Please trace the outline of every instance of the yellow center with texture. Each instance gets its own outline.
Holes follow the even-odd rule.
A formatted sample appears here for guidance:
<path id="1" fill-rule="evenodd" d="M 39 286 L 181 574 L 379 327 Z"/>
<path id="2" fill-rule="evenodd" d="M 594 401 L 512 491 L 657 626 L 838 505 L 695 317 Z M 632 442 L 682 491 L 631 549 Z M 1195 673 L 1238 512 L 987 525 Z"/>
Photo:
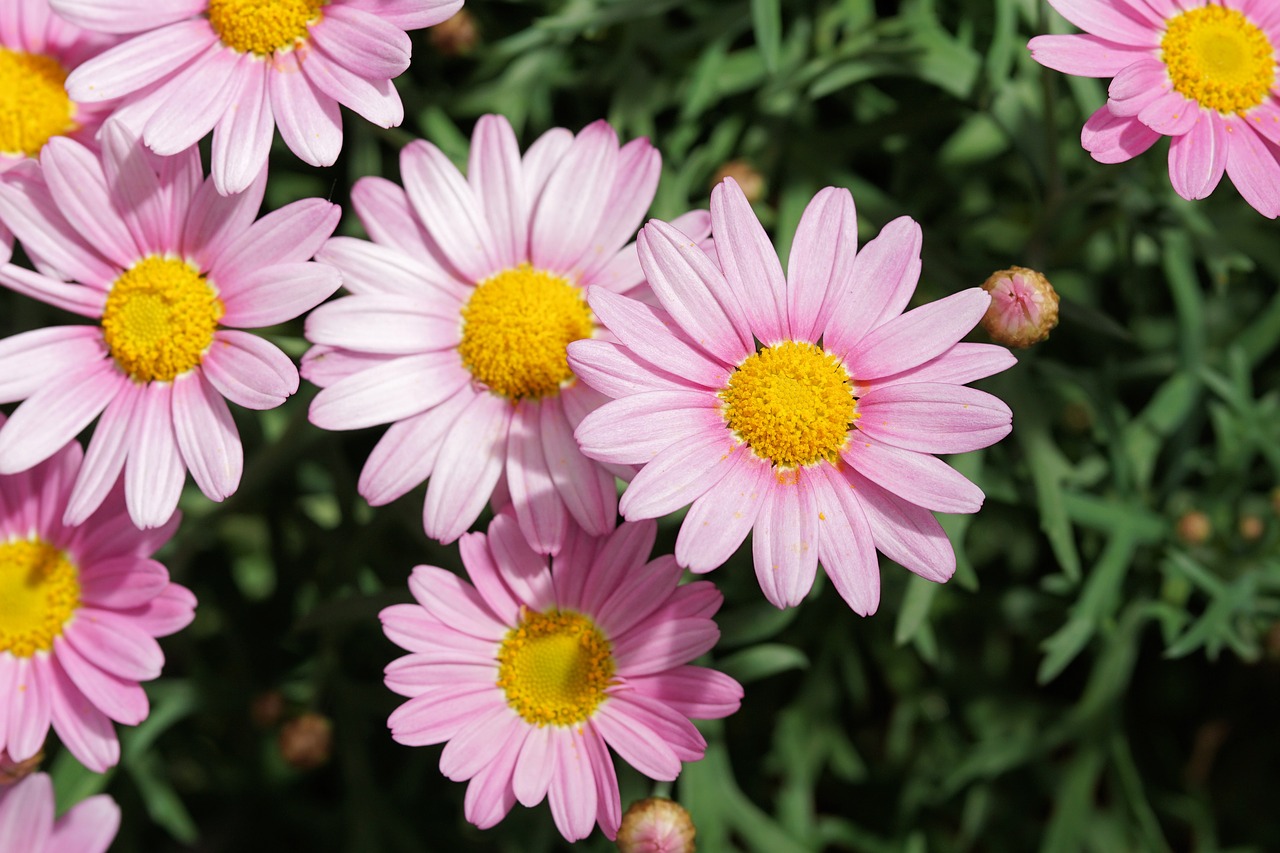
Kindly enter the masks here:
<path id="1" fill-rule="evenodd" d="M 513 400 L 552 396 L 575 377 L 565 356 L 567 347 L 573 341 L 590 337 L 593 329 L 592 314 L 579 289 L 562 277 L 524 265 L 502 271 L 478 284 L 462 311 L 462 332 L 458 352 L 474 379 L 495 393 Z"/>
<path id="2" fill-rule="evenodd" d="M 268 56 L 280 50 L 291 49 L 308 38 L 308 28 L 322 18 L 321 9 L 329 0 L 209 0 L 208 18 L 213 29 L 224 44 L 240 52 Z"/>
<path id="3" fill-rule="evenodd" d="M 111 355 L 123 371 L 139 382 L 168 381 L 198 366 L 212 343 L 218 322 L 224 312 L 223 305 L 205 279 L 192 266 L 181 260 L 149 256 L 123 273 L 113 284 L 108 294 L 101 322 L 105 341 Z"/>
<path id="4" fill-rule="evenodd" d="M 858 414 L 850 375 L 839 359 L 812 343 L 787 341 L 760 350 L 747 358 L 732 374 L 727 385 L 719 394 L 724 404 L 723 413 L 729 429 L 750 447 L 756 455 L 783 469 L 807 466 L 825 460 L 835 464 Z"/>
<path id="5" fill-rule="evenodd" d="M 524 612 L 519 624 L 508 632 L 498 652 L 499 674 L 497 684 L 504 690 L 508 704 L 526 721 L 537 726 L 549 725 L 568 726 L 588 720 L 603 699 L 616 669 L 609 641 L 588 617 L 575 612 L 553 610 L 544 613 Z"/>
<path id="6" fill-rule="evenodd" d="M 61 550 L 37 539 L 11 541 L 0 544 L 0 652 L 8 652 L 18 657 L 30 657 L 38 651 L 46 651 L 52 648 L 54 639 L 61 634 L 64 626 L 80 605 L 80 589 L 77 570 Z"/>
<path id="7" fill-rule="evenodd" d="M 1214 4 L 1182 13 L 1169 20 L 1166 33 L 1161 42 L 1162 55 L 1175 90 L 1203 107 L 1226 114 L 1246 112 L 1264 102 L 1275 82 L 1276 66 L 1275 49 L 1265 32 L 1239 11 Z"/>
<path id="8" fill-rule="evenodd" d="M 65 91 L 66 70 L 52 57 L 22 52 L 0 47 L 0 154 L 15 156 L 36 156 L 51 137 L 76 131 L 75 106 Z"/>

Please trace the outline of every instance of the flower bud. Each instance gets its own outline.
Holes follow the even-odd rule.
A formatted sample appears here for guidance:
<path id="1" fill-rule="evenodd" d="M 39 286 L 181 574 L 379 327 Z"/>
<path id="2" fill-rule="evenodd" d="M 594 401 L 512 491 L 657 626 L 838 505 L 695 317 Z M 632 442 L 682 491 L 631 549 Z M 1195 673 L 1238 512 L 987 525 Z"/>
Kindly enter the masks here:
<path id="1" fill-rule="evenodd" d="M 43 750 L 39 751 L 28 759 L 21 761 L 13 761 L 6 750 L 0 749 L 0 788 L 16 784 L 24 779 L 38 768 L 44 757 Z"/>
<path id="2" fill-rule="evenodd" d="M 717 171 L 712 179 L 711 186 L 716 186 L 726 178 L 733 177 L 749 202 L 754 204 L 764 197 L 765 185 L 764 179 L 760 172 L 746 160 L 737 159 L 724 163 Z"/>
<path id="3" fill-rule="evenodd" d="M 992 274 L 982 286 L 993 298 L 981 324 L 995 342 L 1017 348 L 1025 348 L 1047 339 L 1051 330 L 1057 325 L 1059 298 L 1051 284 L 1043 274 L 1030 269 L 1015 266 Z"/>
<path id="4" fill-rule="evenodd" d="M 623 816 L 617 835 L 617 844 L 621 853 L 694 853 L 696 831 L 688 812 L 678 804 L 668 799 L 655 797 L 643 799 L 632 804 Z"/>
<path id="5" fill-rule="evenodd" d="M 451 57 L 469 55 L 479 41 L 479 33 L 474 17 L 464 7 L 451 17 L 428 29 L 428 36 L 431 44 L 442 55 Z"/>
<path id="6" fill-rule="evenodd" d="M 278 740 L 279 749 L 286 763 L 299 770 L 312 770 L 328 762 L 331 753 L 332 741 L 332 723 L 328 718 L 313 712 L 307 712 L 286 722 L 281 729 Z"/>
<path id="7" fill-rule="evenodd" d="M 1248 542 L 1254 542 L 1262 538 L 1265 532 L 1265 522 L 1260 516 L 1250 513 L 1246 513 L 1239 516 L 1238 521 L 1238 532 L 1241 538 Z"/>
<path id="8" fill-rule="evenodd" d="M 1178 539 L 1189 545 L 1201 545 L 1208 541 L 1212 533 L 1212 525 L 1208 516 L 1203 512 L 1196 510 L 1190 510 L 1182 515 L 1178 520 L 1176 530 Z"/>

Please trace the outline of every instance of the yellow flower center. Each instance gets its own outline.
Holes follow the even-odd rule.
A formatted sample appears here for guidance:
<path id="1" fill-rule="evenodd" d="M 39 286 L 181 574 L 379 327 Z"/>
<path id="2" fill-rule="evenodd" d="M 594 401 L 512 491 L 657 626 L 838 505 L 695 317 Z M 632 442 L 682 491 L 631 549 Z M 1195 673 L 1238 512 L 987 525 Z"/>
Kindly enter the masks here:
<path id="1" fill-rule="evenodd" d="M 37 539 L 11 541 L 0 544 L 0 652 L 9 652 L 18 657 L 30 657 L 37 651 L 51 649 L 55 639 L 80 605 L 80 589 L 77 570 L 60 549 Z"/>
<path id="2" fill-rule="evenodd" d="M 497 684 L 504 689 L 508 704 L 526 721 L 537 726 L 548 725 L 568 726 L 587 720 L 603 700 L 616 668 L 609 641 L 588 617 L 575 612 L 552 610 L 545 613 L 524 612 L 519 624 L 508 632 L 498 652 L 499 672 Z"/>
<path id="3" fill-rule="evenodd" d="M 1214 4 L 1184 12 L 1170 19 L 1160 46 L 1175 90 L 1206 108 L 1225 113 L 1242 113 L 1263 103 L 1275 81 L 1276 61 L 1274 48 L 1263 30 L 1249 21 L 1243 13 Z"/>
<path id="4" fill-rule="evenodd" d="M 181 260 L 149 256 L 122 274 L 114 283 L 108 294 L 101 322 L 105 341 L 111 355 L 124 371 L 138 382 L 168 381 L 198 366 L 212 343 L 217 324 L 224 312 L 223 305 L 205 279 L 192 266 Z"/>
<path id="5" fill-rule="evenodd" d="M 462 311 L 462 334 L 458 350 L 463 362 L 475 379 L 495 393 L 513 399 L 552 396 L 575 377 L 567 362 L 566 349 L 570 342 L 592 336 L 593 318 L 579 288 L 560 277 L 524 264 L 501 272 L 479 283 Z"/>
<path id="6" fill-rule="evenodd" d="M 859 418 L 850 375 L 839 359 L 815 344 L 791 340 L 762 349 L 747 358 L 734 372 L 719 396 L 724 402 L 723 414 L 729 428 L 760 457 L 783 469 L 812 465 L 824 459 L 836 463 L 854 421 Z"/>
<path id="7" fill-rule="evenodd" d="M 22 52 L 0 47 L 0 154 L 36 156 L 49 138 L 73 132 L 78 126 L 74 119 L 76 107 L 65 91 L 66 70 L 52 57 Z"/>
<path id="8" fill-rule="evenodd" d="M 212 27 L 224 44 L 240 52 L 269 56 L 280 50 L 287 50 L 308 39 L 308 27 L 318 22 L 322 16 L 321 9 L 329 0 L 209 0 L 208 17 Z"/>

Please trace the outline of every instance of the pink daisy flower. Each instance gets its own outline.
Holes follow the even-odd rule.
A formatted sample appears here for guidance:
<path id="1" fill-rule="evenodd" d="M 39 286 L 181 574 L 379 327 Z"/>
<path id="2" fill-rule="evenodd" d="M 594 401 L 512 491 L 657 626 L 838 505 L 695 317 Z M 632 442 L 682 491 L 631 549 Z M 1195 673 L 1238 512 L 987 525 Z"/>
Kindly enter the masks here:
<path id="1" fill-rule="evenodd" d="M 89 144 L 114 103 L 81 104 L 71 99 L 64 86 L 67 73 L 114 42 L 114 38 L 85 31 L 52 14 L 47 0 L 6 0 L 0 11 L 0 176 L 16 165 L 36 156 L 51 136 L 66 135 Z M 12 247 L 12 234 L 0 223 L 0 263 L 8 261 Z"/>
<path id="2" fill-rule="evenodd" d="M 1079 76 L 1111 78 L 1108 101 L 1083 125 L 1082 144 L 1099 163 L 1124 162 L 1148 149 L 1160 136 L 1170 136 L 1169 175 L 1176 193 L 1189 200 L 1207 197 L 1217 186 L 1225 172 L 1248 203 L 1270 219 L 1280 215 L 1280 53 L 1280 6 L 1271 0 L 1050 0 L 1051 5 L 1086 34 L 1037 36 L 1028 43 L 1034 59 L 1049 68 Z"/>
<path id="3" fill-rule="evenodd" d="M 191 623 L 196 599 L 186 588 L 170 582 L 166 568 L 150 557 L 177 530 L 177 516 L 162 528 L 143 532 L 131 523 L 118 488 L 84 524 L 68 525 L 61 520 L 85 454 L 74 440 L 28 472 L 0 477 L 0 750 L 19 762 L 39 753 L 51 724 L 64 745 L 85 766 L 99 773 L 119 762 L 119 746 L 112 721 L 135 726 L 149 715 L 148 698 L 139 683 L 159 676 L 165 657 L 155 638 L 170 635 Z"/>
<path id="4" fill-rule="evenodd" d="M 616 835 L 622 812 L 616 776 L 606 745 L 639 771 L 657 780 L 673 780 L 684 762 L 702 758 L 706 743 L 688 718 L 721 718 L 736 712 L 743 694 L 739 683 L 719 672 L 687 664 L 714 646 L 720 634 L 712 618 L 723 598 L 708 581 L 678 586 L 681 570 L 669 554 L 646 563 L 656 536 L 656 523 L 623 524 L 607 537 L 589 537 L 574 527 L 560 553 L 549 561 L 531 550 L 508 511 L 492 521 L 488 535 L 473 532 L 460 539 L 461 557 L 472 584 L 441 568 L 416 566 L 408 585 L 418 603 L 391 606 L 380 614 L 388 638 L 411 653 L 386 667 L 386 686 L 409 699 L 388 720 L 395 741 L 411 746 L 448 742 L 441 756 L 441 772 L 454 781 L 470 780 L 465 799 L 466 819 L 484 829 L 499 823 L 516 801 L 530 808 L 547 797 L 557 828 L 570 842 L 587 836 L 596 822 L 610 839 Z"/>
<path id="5" fill-rule="evenodd" d="M 991 297 L 976 287 L 905 313 L 920 272 L 920 228 L 906 216 L 892 222 L 856 256 L 856 217 L 849 192 L 829 187 L 814 197 L 798 225 L 785 279 L 772 246 L 737 184 L 728 178 L 711 195 L 711 213 L 718 264 L 671 224 L 651 220 L 638 237 L 639 259 L 661 309 L 599 289 L 589 294 L 592 307 L 619 343 L 600 340 L 571 343 L 568 358 L 581 379 L 615 399 L 586 417 L 575 432 L 586 455 L 609 463 L 642 465 L 619 504 L 627 520 L 660 517 L 690 504 L 674 553 L 680 564 L 701 573 L 721 565 L 752 531 L 756 574 L 767 599 L 780 608 L 797 604 L 809 593 L 819 561 L 851 608 L 864 615 L 875 611 L 880 597 L 876 549 L 926 578 L 944 582 L 955 570 L 954 552 L 931 511 L 975 513 L 985 497 L 977 487 L 931 454 L 963 452 L 991 445 L 1010 431 L 1011 412 L 999 399 L 961 384 L 1000 371 L 1015 361 L 999 346 L 957 343 L 983 316 Z"/>
<path id="6" fill-rule="evenodd" d="M 341 282 L 337 270 L 308 260 L 331 234 L 341 214 L 337 207 L 318 198 L 295 202 L 254 222 L 265 184 L 265 169 L 246 193 L 223 198 L 204 176 L 196 147 L 170 159 L 153 156 L 116 121 L 104 125 L 101 158 L 74 141 L 54 138 L 41 153 L 40 168 L 14 170 L 0 185 L 0 214 L 41 268 L 41 274 L 9 265 L 0 267 L 0 284 L 99 323 L 34 330 L 0 341 L 0 402 L 24 401 L 0 432 L 0 473 L 17 473 L 43 461 L 102 414 L 69 500 L 66 523 L 82 522 L 101 502 L 123 470 L 129 511 L 140 527 L 163 525 L 176 507 L 187 469 L 210 500 L 222 500 L 237 489 L 243 464 L 241 444 L 224 397 L 250 409 L 272 409 L 297 390 L 299 378 L 293 363 L 275 346 L 238 328 L 267 327 L 296 317 L 332 294 Z"/>
<path id="7" fill-rule="evenodd" d="M 212 131 L 212 174 L 219 193 L 237 193 L 248 187 L 266 164 L 275 127 L 295 155 L 313 166 L 331 166 L 343 146 L 339 103 L 381 127 L 400 125 L 404 108 L 391 80 L 407 70 L 412 46 L 406 32 L 442 22 L 462 7 L 462 0 L 173 0 L 159 4 L 151 0 L 49 0 L 57 13 L 86 28 L 133 37 L 72 72 L 66 85 L 73 98 L 85 102 L 124 97 L 121 115 L 159 155 L 177 155 Z"/>
<path id="8" fill-rule="evenodd" d="M 120 825 L 121 813 L 118 806 L 110 796 L 103 794 L 90 797 L 80 802 L 55 821 L 54 789 L 50 777 L 44 774 L 34 774 L 6 791 L 0 788 L 0 850 L 27 853 L 105 853 L 114 838 Z"/>
<path id="9" fill-rule="evenodd" d="M 596 334 L 596 321 L 583 296 L 589 290 L 642 293 L 643 277 L 631 239 L 653 197 L 660 172 L 660 154 L 643 138 L 619 147 L 615 132 L 601 120 L 575 136 L 562 128 L 547 132 L 521 157 L 514 133 L 504 117 L 486 115 L 476 125 L 466 179 L 431 143 L 416 141 L 401 152 L 404 190 L 379 177 L 358 181 L 351 197 L 372 242 L 341 237 L 330 240 L 316 258 L 340 269 L 349 295 L 320 307 L 307 318 L 307 338 L 317 345 L 304 358 L 303 375 L 323 388 L 312 403 L 311 422 L 326 429 L 343 430 L 392 423 L 363 469 L 358 490 L 373 506 L 389 503 L 429 477 L 423 521 L 427 533 L 447 544 L 472 525 L 495 490 L 510 493 L 521 528 L 536 551 L 555 554 L 573 521 L 593 535 L 604 535 L 616 525 L 615 472 L 582 456 L 571 433 L 583 416 L 604 401 L 600 395 L 576 381 L 564 355 L 567 343 Z M 710 226 L 705 211 L 680 218 L 689 233 L 705 238 Z"/>

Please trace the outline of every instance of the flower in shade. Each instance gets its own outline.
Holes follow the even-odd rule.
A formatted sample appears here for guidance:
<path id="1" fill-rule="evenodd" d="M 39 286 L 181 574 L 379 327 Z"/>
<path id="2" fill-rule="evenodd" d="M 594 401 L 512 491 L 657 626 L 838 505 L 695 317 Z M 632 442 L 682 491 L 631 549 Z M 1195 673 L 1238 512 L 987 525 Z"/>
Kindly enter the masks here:
<path id="1" fill-rule="evenodd" d="M 73 441 L 27 472 L 0 477 L 0 754 L 7 752 L 12 761 L 22 761 L 40 752 L 50 725 L 73 755 L 88 768 L 100 773 L 119 761 L 119 746 L 112 722 L 138 725 L 150 713 L 147 695 L 138 683 L 158 677 L 165 658 L 155 638 L 171 634 L 188 625 L 194 616 L 195 597 L 181 585 L 171 583 L 165 567 L 150 557 L 177 529 L 177 516 L 162 528 L 146 531 L 133 526 L 118 488 L 109 495 L 101 508 L 81 525 L 66 525 L 61 518 L 84 457 L 80 445 Z"/>
<path id="2" fill-rule="evenodd" d="M 447 19 L 462 6 L 462 0 L 176 0 L 159 4 L 150 0 L 49 0 L 57 13 L 86 28 L 132 37 L 75 70 L 67 80 L 67 91 L 81 103 L 122 98 L 121 115 L 155 152 L 169 156 L 185 150 L 212 130 L 212 175 L 220 193 L 244 191 L 265 165 L 276 126 L 287 146 L 305 162 L 319 167 L 333 164 L 343 144 L 339 103 L 381 127 L 399 126 L 404 108 L 391 80 L 407 70 L 412 48 L 406 30 L 423 28 Z"/>
<path id="3" fill-rule="evenodd" d="M 68 135 L 90 145 L 103 119 L 114 107 L 114 103 L 78 103 L 70 98 L 64 86 L 68 72 L 116 41 L 111 37 L 85 31 L 52 14 L 47 0 L 5 0 L 5 9 L 0 15 L 0 175 L 31 157 L 35 157 L 52 136 Z M 0 263 L 7 261 L 12 247 L 12 234 L 0 223 Z"/>
<path id="4" fill-rule="evenodd" d="M 1185 199 L 1203 199 L 1215 189 L 1225 172 L 1248 203 L 1271 219 L 1280 214 L 1280 41 L 1280 4 L 1253 0 L 1050 0 L 1050 4 L 1086 34 L 1037 36 L 1028 43 L 1034 59 L 1049 68 L 1079 76 L 1111 78 L 1108 101 L 1085 123 L 1081 142 L 1096 160 L 1105 163 L 1124 162 L 1148 149 L 1160 136 L 1170 136 L 1169 173 L 1174 190 Z"/>
<path id="5" fill-rule="evenodd" d="M 547 797 L 557 828 L 570 841 L 587 836 L 596 822 L 611 839 L 619 828 L 621 805 L 614 767 L 606 745 L 642 773 L 659 780 L 674 780 L 683 762 L 701 759 L 706 744 L 688 718 L 720 718 L 737 711 L 743 691 L 737 682 L 717 671 L 687 664 L 713 647 L 720 634 L 712 618 L 723 598 L 708 581 L 678 585 L 681 571 L 670 555 L 646 563 L 656 535 L 655 522 L 623 524 L 607 537 L 589 537 L 574 527 L 559 554 L 549 560 L 532 552 L 508 511 L 492 521 L 488 534 L 466 534 L 459 545 L 471 584 L 440 568 L 417 566 L 408 584 L 418 603 L 391 606 L 380 614 L 388 638 L 411 653 L 386 667 L 387 687 L 409 698 L 388 720 L 395 740 L 408 746 L 447 742 L 439 766 L 454 781 L 470 780 L 465 799 L 466 818 L 483 829 L 500 822 L 516 801 L 531 807 Z"/>
<path id="6" fill-rule="evenodd" d="M 13 170 L 0 185 L 0 214 L 41 269 L 39 273 L 9 265 L 0 267 L 0 284 L 98 322 L 34 330 L 0 341 L 0 402 L 24 401 L 0 432 L 0 473 L 17 473 L 43 461 L 102 414 L 67 506 L 67 524 L 82 522 L 99 504 L 123 471 L 130 514 L 141 527 L 162 525 L 174 511 L 188 469 L 205 495 L 220 501 L 237 488 L 244 462 L 240 441 L 224 397 L 251 409 L 273 408 L 298 389 L 298 374 L 291 360 L 271 343 L 239 329 L 270 326 L 296 317 L 332 294 L 341 282 L 337 270 L 308 260 L 333 231 L 341 211 L 320 198 L 294 202 L 254 222 L 263 193 L 265 169 L 246 193 L 223 198 L 203 176 L 199 152 L 195 147 L 172 158 L 156 158 L 114 120 L 103 126 L 101 157 L 69 139 L 53 139 L 41 153 L 39 168 Z"/>
<path id="7" fill-rule="evenodd" d="M 400 161 L 405 190 L 379 177 L 358 181 L 351 197 L 373 242 L 341 237 L 330 240 L 316 258 L 340 269 L 349 295 L 322 306 L 307 318 L 307 337 L 316 345 L 304 358 L 303 375 L 323 388 L 311 405 L 311 422 L 326 429 L 350 429 L 392 423 L 361 472 L 359 491 L 372 505 L 386 504 L 429 477 L 423 521 L 428 535 L 450 543 L 471 526 L 504 476 L 522 530 L 539 553 L 556 553 L 574 521 L 592 535 L 604 535 L 617 523 L 614 471 L 581 456 L 572 429 L 604 398 L 576 380 L 564 355 L 569 342 L 596 335 L 596 320 L 583 297 L 587 289 L 640 294 L 646 291 L 633 243 L 626 246 L 654 196 L 660 169 L 659 153 L 643 138 L 620 147 L 611 127 L 599 120 L 575 136 L 563 128 L 547 132 L 522 157 L 510 125 L 500 116 L 484 116 L 476 126 L 466 179 L 435 146 L 420 140 L 405 147 Z M 706 212 L 694 212 L 677 220 L 699 239 L 710 231 Z"/>
<path id="8" fill-rule="evenodd" d="M 944 582 L 955 570 L 954 552 L 931 511 L 974 513 L 984 500 L 980 489 L 931 454 L 963 452 L 991 445 L 1010 431 L 1011 412 L 999 399 L 961 384 L 1003 370 L 1015 361 L 1002 346 L 958 343 L 984 314 L 991 297 L 976 287 L 904 313 L 919 276 L 920 228 L 906 216 L 894 221 L 857 254 L 853 198 L 845 190 L 826 188 L 812 199 L 797 229 L 785 278 L 769 240 L 736 183 L 729 179 L 712 191 L 711 210 L 717 264 L 672 225 L 651 221 L 637 238 L 640 262 L 661 309 L 598 289 L 590 295 L 591 306 L 618 342 L 589 340 L 570 345 L 569 360 L 582 379 L 615 399 L 586 417 L 575 432 L 586 455 L 609 463 L 642 465 L 619 504 L 627 520 L 662 516 L 690 505 L 677 539 L 675 557 L 696 573 L 722 565 L 752 530 L 755 571 L 767 598 L 778 607 L 796 605 L 810 590 L 819 561 L 852 609 L 867 615 L 879 605 L 876 548 L 926 578 Z"/>
<path id="9" fill-rule="evenodd" d="M 80 802 L 55 821 L 54 789 L 50 777 L 44 774 L 34 774 L 8 790 L 0 789 L 0 850 L 27 853 L 104 853 L 113 841 L 120 825 L 121 813 L 119 807 L 110 796 L 103 794 L 92 796 Z"/>

